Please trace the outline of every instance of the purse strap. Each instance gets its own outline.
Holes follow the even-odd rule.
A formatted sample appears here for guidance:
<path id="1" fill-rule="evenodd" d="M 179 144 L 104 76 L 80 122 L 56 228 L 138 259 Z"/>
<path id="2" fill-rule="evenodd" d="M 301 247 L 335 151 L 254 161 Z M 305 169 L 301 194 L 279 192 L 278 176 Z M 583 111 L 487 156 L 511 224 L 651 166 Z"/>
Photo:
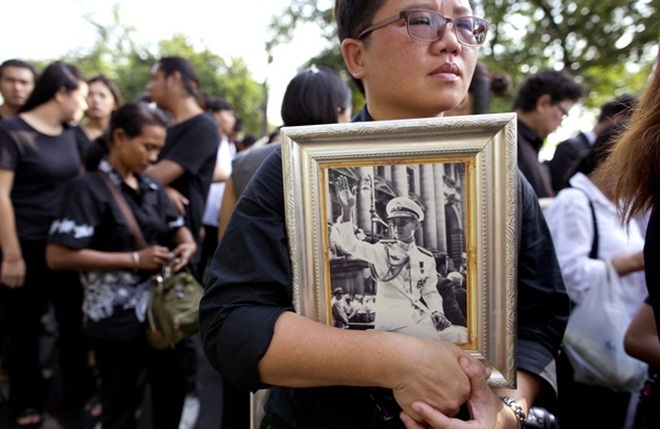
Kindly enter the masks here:
<path id="1" fill-rule="evenodd" d="M 148 247 L 146 241 L 141 231 L 133 213 L 129 207 L 124 197 L 111 180 L 109 176 L 106 172 L 100 170 L 96 170 L 97 174 L 102 178 L 114 199 L 135 239 L 135 243 L 139 249 Z"/>
<path id="2" fill-rule="evenodd" d="M 599 245 L 598 232 L 598 225 L 595 210 L 593 203 L 591 199 L 585 190 L 575 187 L 573 188 L 579 190 L 584 193 L 588 200 L 592 216 L 592 220 L 594 228 L 594 236 L 592 244 L 592 248 L 589 255 L 590 259 L 598 259 L 598 249 Z"/>

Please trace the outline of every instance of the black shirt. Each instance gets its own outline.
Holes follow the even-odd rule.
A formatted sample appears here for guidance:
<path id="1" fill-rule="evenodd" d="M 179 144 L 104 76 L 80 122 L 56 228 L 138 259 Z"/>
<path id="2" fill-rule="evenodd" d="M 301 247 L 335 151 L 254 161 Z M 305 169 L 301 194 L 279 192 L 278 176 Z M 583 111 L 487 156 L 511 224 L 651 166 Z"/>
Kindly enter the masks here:
<path id="1" fill-rule="evenodd" d="M 207 289 L 200 305 L 200 327 L 204 350 L 213 366 L 240 388 L 253 391 L 267 386 L 260 382 L 257 366 L 270 344 L 276 321 L 283 311 L 293 311 L 289 253 L 285 222 L 281 148 L 268 156 L 250 182 L 238 203 L 211 264 Z M 568 298 L 550 234 L 533 191 L 523 176 L 519 175 L 520 226 L 521 230 L 518 271 L 518 368 L 538 375 L 554 387 L 554 361 L 559 349 L 568 317 Z M 330 428 L 403 427 L 396 415 L 394 421 L 402 426 L 390 426 L 382 421 L 381 414 L 371 396 L 375 390 L 371 388 L 337 386 L 299 389 L 272 386 L 266 412 L 273 428 Z M 364 108 L 353 121 L 371 120 Z"/>
<path id="2" fill-rule="evenodd" d="M 15 115 L 0 122 L 0 167 L 14 172 L 14 180 L 11 191 L 11 198 L 14 210 L 16 227 L 19 238 L 32 241 L 46 241 L 49 228 L 60 206 L 64 189 L 67 183 L 81 173 L 81 162 L 73 129 L 65 127 L 58 136 L 45 135 L 33 128 L 19 116 Z"/>
<path id="3" fill-rule="evenodd" d="M 201 248 L 200 232 L 206 200 L 212 180 L 220 138 L 218 127 L 214 119 L 210 115 L 203 113 L 168 128 L 166 142 L 159 155 L 159 160 L 167 159 L 178 164 L 185 169 L 184 174 L 169 184 L 189 200 L 185 215 L 186 225 L 189 229 L 198 246 L 196 254 L 190 261 L 191 265 L 195 265 L 199 260 Z"/>

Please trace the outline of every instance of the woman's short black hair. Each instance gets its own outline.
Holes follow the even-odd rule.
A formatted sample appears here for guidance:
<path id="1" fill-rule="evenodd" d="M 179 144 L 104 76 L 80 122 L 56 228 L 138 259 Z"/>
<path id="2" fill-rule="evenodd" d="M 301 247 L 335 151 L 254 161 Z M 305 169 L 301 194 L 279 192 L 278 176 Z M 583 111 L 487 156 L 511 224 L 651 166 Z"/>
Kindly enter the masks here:
<path id="1" fill-rule="evenodd" d="M 298 73 L 288 84 L 282 101 L 281 112 L 282 119 L 285 126 L 292 126 L 337 123 L 338 114 L 351 107 L 352 94 L 349 88 L 337 72 L 326 67 L 318 66 L 313 66 Z"/>
<path id="2" fill-rule="evenodd" d="M 61 61 L 56 61 L 47 66 L 35 83 L 33 90 L 23 106 L 21 107 L 20 112 L 24 112 L 29 111 L 45 103 L 54 98 L 56 93 L 63 88 L 68 92 L 76 91 L 79 88 L 81 83 L 86 81 L 85 77 L 75 65 Z"/>

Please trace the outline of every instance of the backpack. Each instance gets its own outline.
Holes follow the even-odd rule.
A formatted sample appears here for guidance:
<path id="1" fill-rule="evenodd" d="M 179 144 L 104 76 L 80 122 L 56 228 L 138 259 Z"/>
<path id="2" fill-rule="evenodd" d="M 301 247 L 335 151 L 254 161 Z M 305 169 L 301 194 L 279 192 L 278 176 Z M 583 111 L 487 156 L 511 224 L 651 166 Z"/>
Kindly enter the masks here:
<path id="1" fill-rule="evenodd" d="M 203 288 L 193 275 L 187 269 L 174 274 L 172 263 L 163 267 L 162 274 L 154 277 L 155 282 L 147 312 L 146 336 L 150 345 L 156 349 L 173 348 L 180 341 L 198 332 L 199 328 L 198 314 L 200 301 L 204 292 Z"/>

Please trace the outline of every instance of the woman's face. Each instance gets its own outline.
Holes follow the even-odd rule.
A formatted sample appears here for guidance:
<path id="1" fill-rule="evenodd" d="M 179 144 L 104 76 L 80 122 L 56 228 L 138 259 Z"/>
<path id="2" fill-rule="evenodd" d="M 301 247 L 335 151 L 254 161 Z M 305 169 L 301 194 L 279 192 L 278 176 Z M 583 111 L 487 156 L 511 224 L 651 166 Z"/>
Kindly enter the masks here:
<path id="1" fill-rule="evenodd" d="M 109 119 L 113 111 L 118 107 L 115 102 L 113 94 L 107 86 L 102 81 L 95 81 L 89 85 L 89 92 L 87 99 L 88 109 L 86 113 L 89 118 Z"/>
<path id="2" fill-rule="evenodd" d="M 140 134 L 134 137 L 129 137 L 120 129 L 115 131 L 113 138 L 113 150 L 119 151 L 119 159 L 126 170 L 137 173 L 141 173 L 150 165 L 156 162 L 159 152 L 165 143 L 166 133 L 166 128 L 159 125 L 144 125 Z"/>
<path id="3" fill-rule="evenodd" d="M 478 57 L 478 47 L 461 45 L 458 41 L 452 24 L 447 24 L 442 37 L 436 41 L 418 41 L 409 37 L 404 19 L 400 20 L 375 30 L 358 42 L 362 44 L 361 66 L 351 71 L 355 77 L 363 80 L 369 112 L 375 120 L 433 117 L 457 106 L 466 96 Z M 468 0 L 387 0 L 373 18 L 372 24 L 396 15 L 405 9 L 428 9 L 449 18 L 473 15 Z"/>
<path id="4" fill-rule="evenodd" d="M 79 122 L 83 117 L 85 112 L 88 107 L 86 99 L 88 94 L 88 84 L 84 81 L 79 81 L 80 85 L 76 90 L 68 91 L 61 89 L 63 96 L 59 98 L 62 111 L 62 123 L 75 122 Z"/>
<path id="5" fill-rule="evenodd" d="M 234 113 L 230 110 L 222 110 L 213 113 L 217 124 L 222 135 L 227 136 L 231 134 L 233 130 L 236 120 Z"/>

